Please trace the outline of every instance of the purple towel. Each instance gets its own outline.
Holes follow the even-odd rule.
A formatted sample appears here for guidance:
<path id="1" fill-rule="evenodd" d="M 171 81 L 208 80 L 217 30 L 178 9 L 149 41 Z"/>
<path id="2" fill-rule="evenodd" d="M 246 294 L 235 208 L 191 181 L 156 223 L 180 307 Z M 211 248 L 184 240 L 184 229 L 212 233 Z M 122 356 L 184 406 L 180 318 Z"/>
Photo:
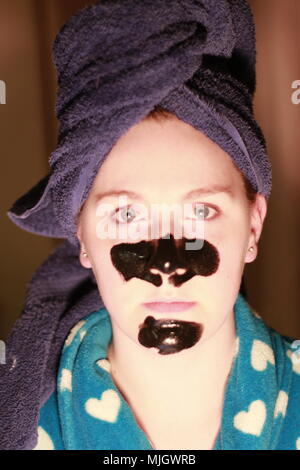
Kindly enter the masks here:
<path id="1" fill-rule="evenodd" d="M 28 286 L 23 310 L 8 338 L 6 364 L 0 364 L 0 449 L 32 449 L 36 442 L 39 410 L 55 387 L 56 373 L 62 345 L 71 327 L 84 316 L 104 306 L 92 271 L 82 267 L 79 261 L 79 243 L 76 237 L 75 217 L 86 198 L 99 168 L 116 141 L 132 126 L 148 114 L 156 105 L 160 105 L 203 132 L 227 152 L 257 190 L 268 197 L 271 190 L 271 167 L 267 156 L 263 135 L 253 116 L 252 102 L 255 89 L 255 31 L 251 12 L 246 0 L 118 0 L 105 0 L 80 11 L 69 19 L 57 34 L 53 49 L 59 88 L 56 111 L 60 124 L 58 146 L 51 156 L 49 174 L 15 202 L 7 214 L 12 221 L 25 230 L 38 234 L 66 239 L 50 256 L 34 274 Z"/>
<path id="2" fill-rule="evenodd" d="M 54 390 L 56 381 L 56 372 L 59 360 L 61 348 L 72 326 L 84 316 L 105 306 L 99 295 L 96 282 L 91 270 L 84 269 L 80 264 L 76 248 L 66 240 L 58 246 L 44 263 L 37 269 L 27 287 L 25 305 L 21 315 L 17 320 L 11 333 L 6 343 L 6 364 L 0 364 L 0 423 L 1 427 L 0 438 L 0 449 L 10 450 L 33 449 L 37 439 L 37 425 L 40 407 Z"/>
<path id="3" fill-rule="evenodd" d="M 60 123 L 58 145 L 51 155 L 49 174 L 27 193 L 16 201 L 8 213 L 11 220 L 22 228 L 37 234 L 68 239 L 77 246 L 75 217 L 86 198 L 101 164 L 118 139 L 131 127 L 142 119 L 158 104 L 207 135 L 228 153 L 257 190 L 268 197 L 271 190 L 271 170 L 262 133 L 253 116 L 252 102 L 255 85 L 255 33 L 251 10 L 245 0 L 129 0 L 112 1 L 106 0 L 84 9 L 70 18 L 57 35 L 53 45 L 54 62 L 56 66 L 59 89 L 57 98 L 56 113 Z"/>

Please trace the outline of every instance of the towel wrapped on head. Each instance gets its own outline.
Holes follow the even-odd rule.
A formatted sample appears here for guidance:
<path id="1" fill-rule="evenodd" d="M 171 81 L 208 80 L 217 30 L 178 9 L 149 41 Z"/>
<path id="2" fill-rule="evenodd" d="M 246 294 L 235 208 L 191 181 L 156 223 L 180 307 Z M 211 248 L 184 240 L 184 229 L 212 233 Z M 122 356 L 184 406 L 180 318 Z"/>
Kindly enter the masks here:
<path id="1" fill-rule="evenodd" d="M 10 219 L 20 227 L 32 233 L 65 239 L 37 270 L 26 287 L 26 298 L 23 310 L 6 342 L 6 364 L 0 364 L 1 385 L 0 390 L 0 448 L 5 449 L 32 449 L 37 441 L 37 426 L 40 409 L 56 386 L 56 375 L 63 343 L 73 325 L 89 313 L 100 309 L 103 305 L 92 270 L 82 267 L 79 260 L 79 242 L 76 236 L 76 216 L 88 195 L 101 164 L 119 138 L 157 106 L 162 107 L 204 133 L 229 154 L 256 191 L 268 197 L 271 190 L 271 167 L 266 152 L 264 137 L 254 118 L 252 105 L 255 88 L 255 32 L 251 10 L 245 0 L 104 0 L 79 11 L 69 19 L 57 34 L 53 49 L 53 58 L 57 70 L 58 90 L 56 113 L 60 124 L 57 148 L 51 153 L 49 173 L 23 196 L 18 199 L 7 213 Z"/>
<path id="2" fill-rule="evenodd" d="M 66 239 L 78 246 L 76 234 L 76 215 L 87 197 L 102 162 L 120 137 L 158 105 L 200 130 L 227 152 L 255 189 L 268 197 L 271 190 L 271 168 L 266 152 L 264 137 L 253 116 L 252 102 L 255 89 L 255 33 L 251 10 L 245 0 L 119 0 L 115 1 L 105 0 L 79 11 L 67 21 L 55 38 L 53 52 L 59 89 L 57 98 L 56 113 L 60 124 L 57 148 L 51 153 L 49 174 L 17 201 L 7 213 L 11 220 L 25 230 L 38 234 Z"/>

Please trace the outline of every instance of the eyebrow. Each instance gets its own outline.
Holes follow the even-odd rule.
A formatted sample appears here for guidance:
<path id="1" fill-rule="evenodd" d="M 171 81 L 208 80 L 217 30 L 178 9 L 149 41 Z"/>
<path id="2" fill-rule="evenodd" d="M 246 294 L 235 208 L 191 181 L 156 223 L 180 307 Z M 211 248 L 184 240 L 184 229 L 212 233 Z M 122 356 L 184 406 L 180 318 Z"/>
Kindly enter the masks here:
<path id="1" fill-rule="evenodd" d="M 207 187 L 197 188 L 190 191 L 183 196 L 182 200 L 188 200 L 197 197 L 206 195 L 210 195 L 224 193 L 233 198 L 233 191 L 230 186 L 212 185 L 214 186 Z M 96 203 L 103 199 L 109 197 L 117 197 L 125 195 L 134 200 L 143 200 L 143 196 L 140 194 L 132 191 L 124 190 L 112 190 L 99 193 L 95 196 Z"/>

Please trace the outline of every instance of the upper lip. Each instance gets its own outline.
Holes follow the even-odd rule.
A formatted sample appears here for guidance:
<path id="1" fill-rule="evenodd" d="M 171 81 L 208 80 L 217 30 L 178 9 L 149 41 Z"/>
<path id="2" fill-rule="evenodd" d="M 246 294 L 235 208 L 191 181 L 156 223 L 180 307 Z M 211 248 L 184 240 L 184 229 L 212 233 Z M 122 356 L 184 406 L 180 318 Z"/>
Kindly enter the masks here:
<path id="1" fill-rule="evenodd" d="M 184 303 L 192 302 L 192 301 L 175 297 L 162 297 L 158 298 L 155 298 L 150 300 L 144 303 L 151 303 L 158 302 L 163 303 L 163 302 L 167 303 L 178 302 L 186 302 Z"/>

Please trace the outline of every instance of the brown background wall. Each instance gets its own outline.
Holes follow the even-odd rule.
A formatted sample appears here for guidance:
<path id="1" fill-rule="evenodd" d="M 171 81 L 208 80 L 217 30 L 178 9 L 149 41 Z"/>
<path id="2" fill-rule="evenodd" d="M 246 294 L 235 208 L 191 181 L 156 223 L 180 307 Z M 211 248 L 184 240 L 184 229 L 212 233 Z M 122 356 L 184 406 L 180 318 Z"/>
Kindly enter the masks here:
<path id="1" fill-rule="evenodd" d="M 55 74 L 51 56 L 52 42 L 59 28 L 69 16 L 78 9 L 95 2 L 78 0 L 0 0 L 0 79 L 5 81 L 7 89 L 6 104 L 0 106 L 0 134 L 2 166 L 0 188 L 1 199 L 0 338 L 4 340 L 22 310 L 26 285 L 35 270 L 60 241 L 28 233 L 15 226 L 6 216 L 6 212 L 15 200 L 29 189 L 48 172 L 48 159 L 56 144 L 57 124 L 54 112 L 56 87 Z M 267 323 L 282 333 L 300 338 L 299 286 L 300 232 L 300 168 L 299 144 L 300 106 L 291 103 L 292 82 L 300 78 L 300 0 L 250 0 L 256 23 L 257 39 L 257 91 L 255 99 L 256 117 L 262 128 L 268 144 L 268 151 L 273 167 L 273 191 L 269 200 L 268 213 L 259 247 L 259 255 L 254 263 L 246 265 L 245 274 L 248 300 L 263 317 Z"/>

